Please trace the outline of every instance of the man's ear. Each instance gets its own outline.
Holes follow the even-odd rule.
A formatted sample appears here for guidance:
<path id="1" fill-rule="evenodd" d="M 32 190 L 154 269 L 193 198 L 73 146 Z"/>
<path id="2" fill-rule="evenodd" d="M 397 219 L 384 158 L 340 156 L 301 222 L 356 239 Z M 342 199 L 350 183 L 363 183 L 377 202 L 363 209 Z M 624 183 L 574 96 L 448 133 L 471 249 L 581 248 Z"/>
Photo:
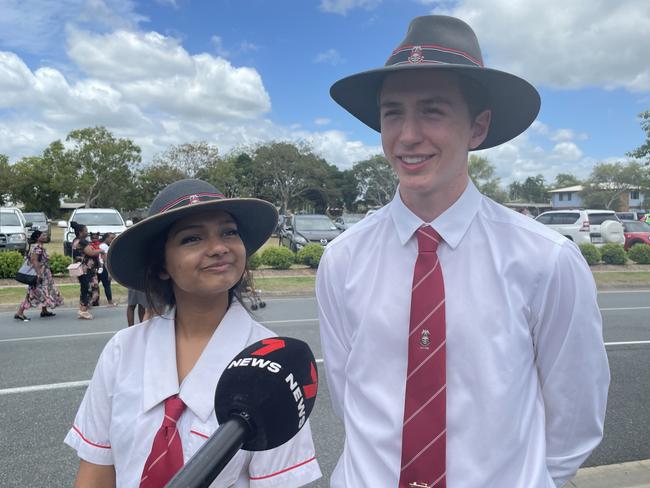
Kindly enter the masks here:
<path id="1" fill-rule="evenodd" d="M 473 122 L 471 130 L 471 137 L 468 150 L 472 150 L 481 145 L 487 136 L 489 130 L 491 119 L 491 110 L 487 109 L 476 116 Z"/>

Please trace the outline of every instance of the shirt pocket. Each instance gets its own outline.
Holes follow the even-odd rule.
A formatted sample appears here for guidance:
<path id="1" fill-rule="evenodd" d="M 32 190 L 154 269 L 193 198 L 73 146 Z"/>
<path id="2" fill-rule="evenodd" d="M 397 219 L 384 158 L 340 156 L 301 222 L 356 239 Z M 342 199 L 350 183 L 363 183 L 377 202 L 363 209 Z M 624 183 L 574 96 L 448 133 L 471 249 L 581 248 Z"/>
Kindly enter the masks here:
<path id="1" fill-rule="evenodd" d="M 246 478 L 248 478 L 247 469 L 248 471 L 249 455 L 247 451 L 239 450 L 209 487 L 214 488 L 227 488 L 234 487 L 242 472 L 246 470 Z M 211 419 L 204 423 L 199 421 L 194 423 L 190 431 L 190 444 L 186 453 L 191 457 L 202 447 L 218 428 L 218 424 L 216 419 Z"/>

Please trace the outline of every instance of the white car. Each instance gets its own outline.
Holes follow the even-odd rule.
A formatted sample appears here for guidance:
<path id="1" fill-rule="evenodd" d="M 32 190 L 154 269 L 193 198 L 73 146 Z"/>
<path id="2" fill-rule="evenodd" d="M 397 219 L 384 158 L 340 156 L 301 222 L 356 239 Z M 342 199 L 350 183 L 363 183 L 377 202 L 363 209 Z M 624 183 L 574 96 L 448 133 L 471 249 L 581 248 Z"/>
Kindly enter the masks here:
<path id="1" fill-rule="evenodd" d="M 80 208 L 74 210 L 68 222 L 64 221 L 59 221 L 57 226 L 65 229 L 64 233 L 63 248 L 65 256 L 72 256 L 72 242 L 75 238 L 75 233 L 69 223 L 74 221 L 80 224 L 87 226 L 89 233 L 98 233 L 102 235 L 110 232 L 118 235 L 132 225 L 132 221 L 128 220 L 125 222 L 120 214 L 117 210 L 110 208 Z"/>
<path id="2" fill-rule="evenodd" d="M 27 222 L 21 210 L 15 207 L 0 207 L 0 251 L 18 251 L 24 255 L 28 247 L 27 238 L 27 231 L 26 227 L 30 226 L 32 222 Z"/>
<path id="3" fill-rule="evenodd" d="M 612 243 L 625 244 L 624 227 L 614 211 L 606 210 L 590 210 L 560 210 L 544 212 L 538 216 L 536 220 L 552 228 L 577 244 L 590 243 L 599 246 L 606 243 Z"/>

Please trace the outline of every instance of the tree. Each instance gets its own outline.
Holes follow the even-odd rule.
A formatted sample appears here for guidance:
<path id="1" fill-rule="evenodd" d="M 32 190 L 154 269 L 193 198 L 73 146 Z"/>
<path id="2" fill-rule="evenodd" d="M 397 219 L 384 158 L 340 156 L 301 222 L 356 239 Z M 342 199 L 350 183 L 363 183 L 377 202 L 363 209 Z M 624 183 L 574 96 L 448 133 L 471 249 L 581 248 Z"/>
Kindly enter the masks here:
<path id="1" fill-rule="evenodd" d="M 376 155 L 366 160 L 355 163 L 352 170 L 357 184 L 357 191 L 360 199 L 368 206 L 382 206 L 388 203 L 393 197 L 397 188 L 398 179 L 390 164 L 386 158 L 381 155 Z"/>
<path id="2" fill-rule="evenodd" d="M 574 175 L 561 173 L 556 176 L 555 181 L 553 187 L 557 189 L 579 185 L 582 183 Z"/>
<path id="3" fill-rule="evenodd" d="M 595 166 L 580 195 L 586 207 L 622 210 L 621 196 L 631 190 L 650 188 L 648 168 L 636 162 L 630 162 L 625 164 L 620 163 L 600 163 Z"/>
<path id="4" fill-rule="evenodd" d="M 529 177 L 522 183 L 518 182 L 514 182 L 509 185 L 509 196 L 511 200 L 515 202 L 538 203 L 545 202 L 547 199 L 546 195 L 547 190 L 544 178 L 541 174 L 534 177 Z"/>
<path id="5" fill-rule="evenodd" d="M 10 196 L 11 192 L 12 169 L 8 162 L 8 158 L 5 154 L 0 154 L 0 205 L 4 205 L 8 200 Z"/>
<path id="6" fill-rule="evenodd" d="M 171 146 L 164 152 L 154 157 L 153 164 L 166 164 L 179 170 L 191 178 L 196 177 L 201 169 L 206 168 L 218 162 L 219 152 L 217 147 L 204 141 L 194 142 Z"/>
<path id="7" fill-rule="evenodd" d="M 468 165 L 469 175 L 472 180 L 480 192 L 498 202 L 503 203 L 507 200 L 508 195 L 506 191 L 501 188 L 500 179 L 494 175 L 495 171 L 495 167 L 484 157 L 480 157 L 473 154 L 469 156 Z"/>
<path id="8" fill-rule="evenodd" d="M 76 168 L 78 177 L 75 189 L 67 191 L 69 196 L 77 196 L 84 200 L 86 207 L 114 207 L 120 209 L 125 207 L 129 196 L 133 194 L 135 183 L 135 177 L 134 172 L 141 160 L 141 149 L 129 139 L 116 139 L 110 131 L 103 127 L 99 126 L 92 128 L 87 128 L 70 132 L 66 139 L 72 146 L 67 155 Z"/>
<path id="9" fill-rule="evenodd" d="M 138 196 L 137 201 L 134 202 L 133 207 L 149 207 L 156 195 L 169 184 L 182 179 L 187 178 L 187 174 L 181 170 L 166 163 L 159 163 L 157 164 L 152 164 L 140 170 L 137 174 L 137 180 Z"/>
<path id="10" fill-rule="evenodd" d="M 646 135 L 646 142 L 631 152 L 627 153 L 628 156 L 640 159 L 646 158 L 644 164 L 649 165 L 650 163 L 650 110 L 640 113 L 641 122 L 641 126 Z"/>
<path id="11" fill-rule="evenodd" d="M 323 159 L 313 154 L 307 146 L 300 147 L 288 142 L 273 142 L 256 147 L 253 157 L 253 169 L 257 182 L 260 197 L 269 199 L 279 205 L 281 214 L 286 212 L 292 202 L 303 196 L 309 191 L 322 191 L 324 182 L 328 174 L 328 165 Z"/>

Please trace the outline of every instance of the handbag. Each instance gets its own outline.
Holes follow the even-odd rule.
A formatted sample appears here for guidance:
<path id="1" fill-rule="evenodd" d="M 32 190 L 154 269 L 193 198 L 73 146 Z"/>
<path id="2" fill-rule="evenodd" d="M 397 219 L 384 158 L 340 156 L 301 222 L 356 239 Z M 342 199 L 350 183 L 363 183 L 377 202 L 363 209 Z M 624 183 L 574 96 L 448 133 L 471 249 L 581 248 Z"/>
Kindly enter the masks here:
<path id="1" fill-rule="evenodd" d="M 82 263 L 78 262 L 77 263 L 73 263 L 67 266 L 67 270 L 68 270 L 70 276 L 75 277 L 77 277 L 83 275 L 83 268 Z"/>
<path id="2" fill-rule="evenodd" d="M 37 283 L 37 273 L 31 264 L 27 257 L 22 265 L 17 272 L 15 276 L 15 280 L 21 283 L 26 284 L 32 286 Z"/>

